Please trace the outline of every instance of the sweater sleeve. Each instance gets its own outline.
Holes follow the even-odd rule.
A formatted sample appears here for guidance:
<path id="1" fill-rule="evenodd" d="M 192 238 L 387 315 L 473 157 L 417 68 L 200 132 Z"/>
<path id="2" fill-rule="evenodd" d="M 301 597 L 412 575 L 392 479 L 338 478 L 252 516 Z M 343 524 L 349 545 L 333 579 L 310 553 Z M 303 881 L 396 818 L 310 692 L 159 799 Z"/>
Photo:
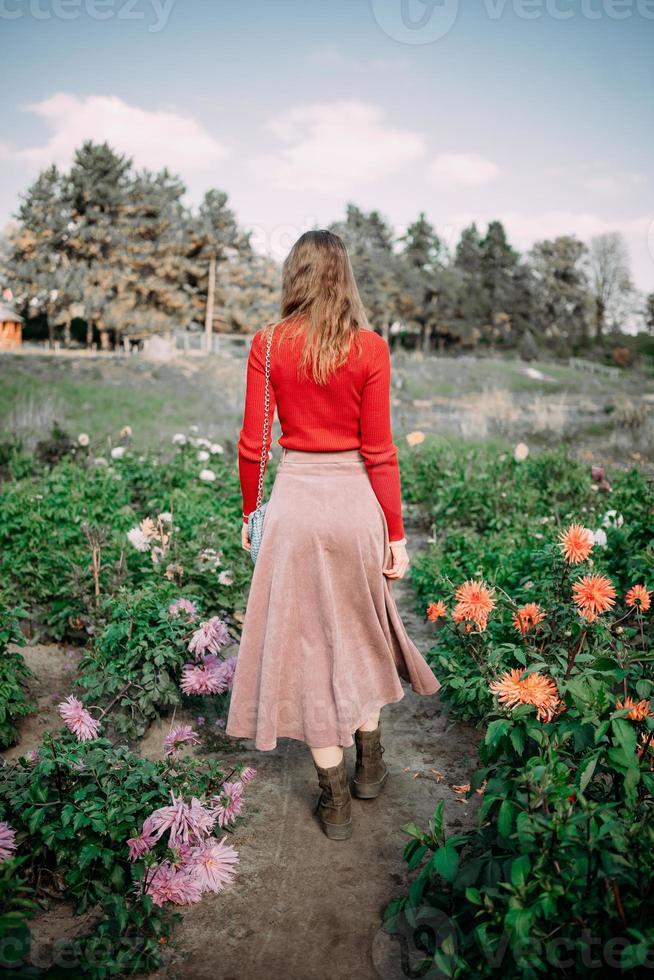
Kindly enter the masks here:
<path id="1" fill-rule="evenodd" d="M 372 487 L 384 512 L 388 526 L 390 542 L 404 539 L 404 529 L 402 516 L 400 474 L 397 454 L 398 448 L 393 441 L 390 410 L 390 377 L 391 373 L 390 352 L 387 342 L 380 338 L 370 372 L 363 387 L 360 412 L 361 452 L 364 459 Z"/>
<path id="2" fill-rule="evenodd" d="M 266 348 L 264 331 L 258 331 L 253 337 L 250 347 L 247 364 L 245 401 L 243 419 L 238 441 L 238 458 L 239 474 L 242 496 L 243 520 L 246 524 L 248 514 L 256 508 L 256 504 L 263 435 L 265 380 L 265 352 Z M 275 410 L 275 397 L 272 383 L 269 385 L 269 420 L 268 437 L 266 443 L 266 466 L 272 440 L 272 428 Z"/>

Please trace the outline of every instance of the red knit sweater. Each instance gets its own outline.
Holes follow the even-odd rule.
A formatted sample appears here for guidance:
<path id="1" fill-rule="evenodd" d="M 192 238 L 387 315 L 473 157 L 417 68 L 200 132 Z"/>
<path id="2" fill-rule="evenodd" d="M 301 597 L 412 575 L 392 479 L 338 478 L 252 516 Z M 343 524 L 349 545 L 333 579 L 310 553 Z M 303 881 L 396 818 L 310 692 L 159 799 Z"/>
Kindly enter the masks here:
<path id="1" fill-rule="evenodd" d="M 278 331 L 276 327 L 271 350 L 270 418 L 271 428 L 276 406 L 282 432 L 279 443 L 284 448 L 306 451 L 331 451 L 359 449 L 365 462 L 372 486 L 386 517 L 390 541 L 404 538 L 397 447 L 393 441 L 390 416 L 390 354 L 388 345 L 382 337 L 367 329 L 361 330 L 361 356 L 352 345 L 347 362 L 335 371 L 326 385 L 321 386 L 309 378 L 298 380 L 297 366 L 303 340 L 301 335 L 279 343 Z M 239 470 L 243 502 L 243 520 L 255 508 L 262 443 L 264 389 L 265 381 L 265 334 L 261 329 L 253 336 L 248 357 L 244 414 L 238 442 Z M 273 438 L 269 433 L 267 451 Z"/>

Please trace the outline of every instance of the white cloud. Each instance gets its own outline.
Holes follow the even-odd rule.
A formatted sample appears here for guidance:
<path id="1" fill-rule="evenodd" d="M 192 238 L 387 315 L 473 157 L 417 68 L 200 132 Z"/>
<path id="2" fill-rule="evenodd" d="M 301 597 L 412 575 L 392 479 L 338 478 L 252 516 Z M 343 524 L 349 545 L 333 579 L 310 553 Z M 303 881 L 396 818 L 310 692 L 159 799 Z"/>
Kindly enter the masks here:
<path id="1" fill-rule="evenodd" d="M 617 196 L 628 191 L 642 184 L 644 180 L 643 176 L 637 173 L 627 172 L 617 172 L 619 173 L 609 174 L 591 177 L 586 180 L 586 187 L 590 190 L 608 196 Z"/>
<path id="2" fill-rule="evenodd" d="M 376 72 L 400 72 L 406 68 L 406 62 L 396 58 L 355 58 L 346 56 L 336 45 L 325 44 L 308 49 L 305 55 L 305 60 L 313 66 L 331 69 L 346 70 L 358 74 L 364 74 Z"/>
<path id="3" fill-rule="evenodd" d="M 133 158 L 136 166 L 157 169 L 164 167 L 187 174 L 205 172 L 227 155 L 227 148 L 213 137 L 195 120 L 172 111 L 150 111 L 129 104 L 115 96 L 91 96 L 81 97 L 71 94 L 59 93 L 25 108 L 42 119 L 52 135 L 41 145 L 20 149 L 3 144 L 0 148 L 0 157 L 25 164 L 30 170 L 56 163 L 64 167 L 69 164 L 75 150 L 86 140 L 109 143 L 114 149 Z"/>
<path id="4" fill-rule="evenodd" d="M 442 186 L 466 188 L 472 188 L 481 186 L 496 178 L 500 175 L 500 168 L 492 161 L 474 153 L 441 153 L 431 163 L 429 169 L 429 176 L 433 182 Z"/>
<path id="5" fill-rule="evenodd" d="M 256 175 L 282 189 L 293 190 L 308 190 L 335 195 L 340 195 L 379 179 L 392 175 L 425 154 L 425 138 L 421 133 L 395 128 L 386 122 L 382 109 L 375 105 L 354 100 L 312 104 L 291 108 L 267 123 L 266 128 L 271 135 L 286 145 L 278 150 L 260 155 L 251 164 Z"/>

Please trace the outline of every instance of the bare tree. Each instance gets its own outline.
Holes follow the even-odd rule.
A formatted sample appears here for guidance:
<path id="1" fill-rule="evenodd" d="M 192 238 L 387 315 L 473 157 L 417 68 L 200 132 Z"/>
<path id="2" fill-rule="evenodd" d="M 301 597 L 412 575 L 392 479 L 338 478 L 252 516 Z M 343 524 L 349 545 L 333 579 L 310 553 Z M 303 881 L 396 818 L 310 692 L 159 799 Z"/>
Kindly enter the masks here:
<path id="1" fill-rule="evenodd" d="M 629 254 L 622 235 L 617 232 L 608 232 L 591 238 L 588 257 L 595 310 L 595 327 L 596 337 L 600 338 L 605 331 L 609 319 L 613 322 L 617 322 L 627 314 L 629 301 L 633 296 L 634 289 L 630 272 Z"/>

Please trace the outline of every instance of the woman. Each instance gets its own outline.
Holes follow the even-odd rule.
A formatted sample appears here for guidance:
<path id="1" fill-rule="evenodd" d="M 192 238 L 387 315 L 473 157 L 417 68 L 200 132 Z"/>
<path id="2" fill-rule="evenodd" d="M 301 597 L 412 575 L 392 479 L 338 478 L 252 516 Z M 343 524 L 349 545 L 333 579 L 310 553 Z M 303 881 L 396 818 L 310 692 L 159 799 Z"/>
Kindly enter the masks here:
<path id="1" fill-rule="evenodd" d="M 279 736 L 302 740 L 310 746 L 321 790 L 317 812 L 323 830 L 331 839 L 344 839 L 352 833 L 351 796 L 342 748 L 356 744 L 355 796 L 376 798 L 388 775 L 380 739 L 380 707 L 403 698 L 401 676 L 420 694 L 433 694 L 441 686 L 405 631 L 388 582 L 404 577 L 408 563 L 401 508 L 399 467 L 390 422 L 390 359 L 388 343 L 369 328 L 343 241 L 329 231 L 311 231 L 297 241 L 284 264 L 280 322 L 259 331 L 253 338 L 248 358 L 245 407 L 238 445 L 243 508 L 242 545 L 249 550 L 248 515 L 256 506 L 265 417 L 265 370 L 268 333 L 271 329 L 268 434 L 277 408 L 283 452 L 265 514 L 264 531 L 249 593 L 226 730 L 232 736 L 254 739 L 257 749 L 272 750 Z M 268 458 L 271 436 L 267 434 L 264 460 Z"/>

